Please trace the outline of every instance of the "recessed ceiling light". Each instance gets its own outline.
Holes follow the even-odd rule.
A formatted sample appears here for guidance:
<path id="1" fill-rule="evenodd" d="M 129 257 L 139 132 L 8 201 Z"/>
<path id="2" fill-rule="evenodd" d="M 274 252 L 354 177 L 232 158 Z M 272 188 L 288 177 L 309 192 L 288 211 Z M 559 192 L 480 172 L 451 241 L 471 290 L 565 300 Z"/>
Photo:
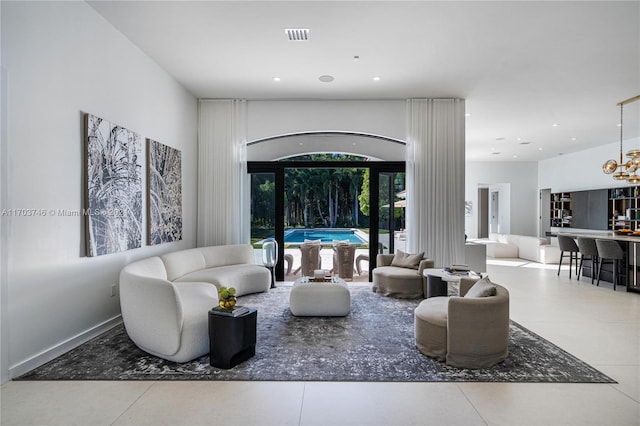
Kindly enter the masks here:
<path id="1" fill-rule="evenodd" d="M 373 79 L 373 81 L 380 81 L 381 79 L 381 77 L 379 76 L 375 76 L 371 79 Z"/>
<path id="2" fill-rule="evenodd" d="M 539 147 L 538 150 L 541 151 L 544 149 L 541 147 Z"/>
<path id="3" fill-rule="evenodd" d="M 518 158 L 517 155 L 513 155 L 513 158 Z"/>
<path id="4" fill-rule="evenodd" d="M 553 122 L 552 127 L 559 127 L 559 124 L 558 123 L 554 123 Z"/>
<path id="5" fill-rule="evenodd" d="M 323 75 L 319 77 L 319 80 L 322 82 L 328 83 L 334 81 L 334 77 L 330 75 Z"/>
<path id="6" fill-rule="evenodd" d="M 576 137 L 572 137 L 571 139 L 572 141 L 576 141 L 578 139 Z"/>
<path id="7" fill-rule="evenodd" d="M 309 29 L 307 28 L 290 28 L 284 30 L 286 35 L 287 35 L 289 41 L 308 41 L 309 37 Z"/>
<path id="8" fill-rule="evenodd" d="M 273 81 L 276 82 L 280 82 L 281 80 L 281 78 L 276 76 L 277 77 L 273 77 Z"/>
<path id="9" fill-rule="evenodd" d="M 470 113 L 465 113 L 465 117 L 470 117 L 473 115 Z"/>

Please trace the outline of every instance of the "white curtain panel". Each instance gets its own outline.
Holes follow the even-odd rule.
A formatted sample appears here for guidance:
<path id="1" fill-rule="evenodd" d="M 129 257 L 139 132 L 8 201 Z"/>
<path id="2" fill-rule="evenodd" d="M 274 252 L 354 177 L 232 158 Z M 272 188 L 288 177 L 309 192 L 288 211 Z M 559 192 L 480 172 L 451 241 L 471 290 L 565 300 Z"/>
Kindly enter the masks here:
<path id="1" fill-rule="evenodd" d="M 407 198 L 406 216 L 407 232 L 407 246 L 410 252 L 424 251 L 426 256 L 435 260 L 436 266 L 443 267 L 453 264 L 464 263 L 465 140 L 464 99 L 409 99 L 407 103 L 407 139 L 406 160 L 407 172 L 406 176 Z"/>
<path id="2" fill-rule="evenodd" d="M 246 147 L 247 129 L 247 105 L 245 100 L 200 100 L 199 105 L 198 162 L 198 218 L 197 243 L 199 247 L 216 245 L 248 243 L 250 238 L 249 201 L 249 179 L 247 173 Z"/>

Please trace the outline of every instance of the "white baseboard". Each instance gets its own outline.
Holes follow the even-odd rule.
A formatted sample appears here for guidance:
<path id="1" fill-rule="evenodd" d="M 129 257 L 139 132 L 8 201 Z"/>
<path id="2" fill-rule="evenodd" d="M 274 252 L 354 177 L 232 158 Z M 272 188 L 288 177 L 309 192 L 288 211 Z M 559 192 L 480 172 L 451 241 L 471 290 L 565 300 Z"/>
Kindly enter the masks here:
<path id="1" fill-rule="evenodd" d="M 69 351 L 110 329 L 122 323 L 122 316 L 118 315 L 86 331 L 79 334 L 28 359 L 10 367 L 8 376 L 12 379 L 20 376 L 44 364 Z"/>

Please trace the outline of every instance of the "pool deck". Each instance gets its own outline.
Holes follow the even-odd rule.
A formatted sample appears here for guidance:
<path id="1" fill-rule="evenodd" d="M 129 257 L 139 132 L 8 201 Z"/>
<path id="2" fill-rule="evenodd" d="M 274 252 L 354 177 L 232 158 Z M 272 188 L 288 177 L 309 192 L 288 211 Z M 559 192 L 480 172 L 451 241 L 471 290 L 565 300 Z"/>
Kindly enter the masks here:
<path id="1" fill-rule="evenodd" d="M 284 281 L 293 281 L 301 276 L 301 273 L 293 274 L 301 265 L 301 252 L 299 248 L 300 243 L 286 243 L 285 255 L 290 254 L 293 258 L 293 263 L 291 269 L 291 274 L 285 276 Z M 361 260 L 361 273 L 359 276 L 357 273 L 355 260 L 361 255 L 368 256 L 369 252 L 368 248 L 358 248 L 355 253 L 354 260 L 354 273 L 352 282 L 369 282 L 368 272 L 369 264 L 368 260 Z M 332 269 L 333 265 L 333 250 L 330 243 L 323 243 L 323 248 L 321 249 L 322 269 L 328 271 Z M 384 247 L 388 247 L 389 240 L 389 236 L 385 234 L 379 235 L 380 242 Z M 256 263 L 262 265 L 262 254 L 261 249 L 255 249 Z M 356 233 L 365 235 L 368 241 L 368 234 L 356 229 Z M 285 264 L 285 275 L 286 273 L 286 262 Z"/>
<path id="2" fill-rule="evenodd" d="M 290 275 L 285 275 L 285 281 L 293 281 L 301 276 L 300 270 L 297 274 L 293 274 L 301 265 L 301 251 L 297 248 L 285 248 L 285 254 L 291 254 L 293 257 L 293 262 Z M 323 248 L 320 253 L 322 265 L 322 269 L 329 271 L 333 266 L 333 249 L 329 248 Z M 368 273 L 369 263 L 366 259 L 361 262 L 362 275 L 358 275 L 356 270 L 354 271 L 353 282 L 369 282 Z M 354 260 L 360 255 L 368 256 L 368 249 L 356 249 Z M 286 262 L 285 264 L 285 274 L 286 272 Z M 354 261 L 354 263 L 354 269 L 356 266 Z"/>
<path id="3" fill-rule="evenodd" d="M 354 257 L 354 263 L 353 282 L 369 282 L 369 260 L 362 260 L 360 266 L 363 274 L 359 275 L 355 268 L 355 260 L 361 255 L 369 256 L 369 249 L 356 249 L 356 253 Z M 293 255 L 293 264 L 291 267 L 291 274 L 284 277 L 284 281 L 293 281 L 302 275 L 300 271 L 296 274 L 293 273 L 300 267 L 302 256 L 300 249 L 296 247 L 294 248 L 285 248 L 283 253 Z M 329 271 L 333 266 L 333 249 L 329 248 L 323 248 L 320 251 L 320 257 L 322 260 L 322 269 Z M 257 265 L 262 265 L 262 250 L 258 249 L 254 250 Z M 285 262 L 285 274 L 287 266 Z"/>

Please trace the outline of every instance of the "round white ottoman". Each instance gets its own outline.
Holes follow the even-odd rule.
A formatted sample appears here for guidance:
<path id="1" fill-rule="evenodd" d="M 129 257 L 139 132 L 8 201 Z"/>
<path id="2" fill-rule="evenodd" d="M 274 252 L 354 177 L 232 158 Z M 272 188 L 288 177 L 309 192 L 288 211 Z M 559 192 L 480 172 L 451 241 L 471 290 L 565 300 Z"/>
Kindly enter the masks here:
<path id="1" fill-rule="evenodd" d="M 345 316 L 349 314 L 350 310 L 350 294 L 346 282 L 340 278 L 335 282 L 303 282 L 303 279 L 297 279 L 294 283 L 290 295 L 290 310 L 294 316 Z"/>

